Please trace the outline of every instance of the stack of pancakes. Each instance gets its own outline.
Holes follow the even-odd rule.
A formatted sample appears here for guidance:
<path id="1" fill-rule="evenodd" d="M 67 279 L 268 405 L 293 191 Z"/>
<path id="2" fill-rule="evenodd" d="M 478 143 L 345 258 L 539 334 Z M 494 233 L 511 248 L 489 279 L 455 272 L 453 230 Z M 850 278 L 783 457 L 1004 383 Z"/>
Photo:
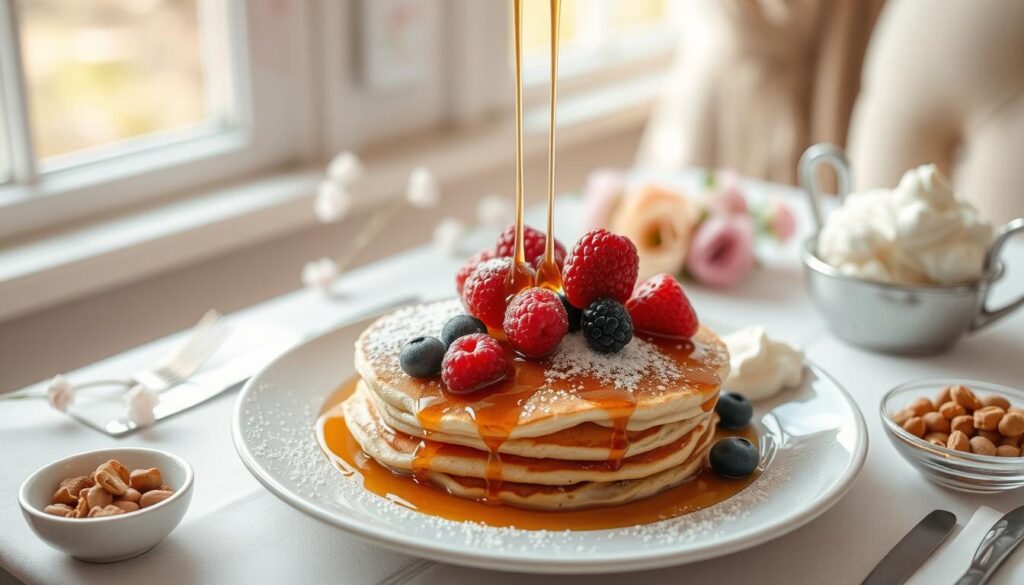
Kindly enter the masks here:
<path id="1" fill-rule="evenodd" d="M 508 349 L 511 366 L 508 380 L 464 397 L 447 393 L 440 379 L 413 379 L 402 372 L 398 363 L 401 346 L 410 339 L 422 335 L 438 336 L 446 320 L 463 311 L 457 300 L 408 307 L 379 319 L 360 336 L 355 347 L 355 363 L 361 379 L 354 394 L 341 406 L 348 428 L 365 453 L 391 470 L 440 486 L 454 495 L 537 509 L 571 509 L 621 504 L 645 498 L 690 479 L 703 469 L 718 421 L 713 409 L 721 381 L 728 374 L 728 352 L 712 331 L 702 328 L 691 342 L 636 338 L 621 352 L 605 356 L 591 351 L 578 333 L 567 336 L 553 355 L 543 360 L 524 360 Z"/>

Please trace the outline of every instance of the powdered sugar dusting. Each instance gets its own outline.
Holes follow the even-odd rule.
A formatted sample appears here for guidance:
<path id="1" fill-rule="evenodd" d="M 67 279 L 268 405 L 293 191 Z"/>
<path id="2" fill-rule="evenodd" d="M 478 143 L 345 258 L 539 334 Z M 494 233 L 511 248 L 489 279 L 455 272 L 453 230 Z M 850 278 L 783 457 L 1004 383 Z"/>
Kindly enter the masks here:
<path id="1" fill-rule="evenodd" d="M 421 336 L 432 336 L 439 337 L 444 324 L 452 317 L 463 312 L 461 305 L 457 299 L 446 301 L 405 307 L 377 321 L 366 333 L 364 346 L 367 356 L 379 370 L 394 373 L 401 372 L 398 358 L 402 347 L 408 340 Z"/>
<path id="2" fill-rule="evenodd" d="M 665 355 L 654 345 L 641 339 L 634 338 L 623 350 L 614 354 L 600 354 L 591 349 L 582 335 L 567 335 L 552 358 L 546 373 L 548 380 L 564 380 L 582 376 L 588 376 L 621 389 L 633 391 L 644 381 L 664 384 L 678 380 L 682 377 L 682 373 L 674 361 Z"/>

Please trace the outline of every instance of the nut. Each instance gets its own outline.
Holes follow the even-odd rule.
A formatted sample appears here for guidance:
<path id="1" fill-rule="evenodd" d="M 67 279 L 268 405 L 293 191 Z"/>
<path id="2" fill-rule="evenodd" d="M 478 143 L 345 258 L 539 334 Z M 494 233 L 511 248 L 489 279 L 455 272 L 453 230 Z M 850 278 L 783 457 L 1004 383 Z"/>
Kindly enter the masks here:
<path id="1" fill-rule="evenodd" d="M 164 491 L 168 491 L 173 493 L 174 491 L 172 487 L 166 484 L 162 484 L 159 489 Z"/>
<path id="2" fill-rule="evenodd" d="M 58 503 L 56 504 L 51 504 L 45 507 L 43 511 L 48 514 L 64 517 L 75 517 L 75 509 L 63 503 Z"/>
<path id="3" fill-rule="evenodd" d="M 976 436 L 969 439 L 971 452 L 980 455 L 995 456 L 997 452 L 995 445 L 988 439 L 982 436 Z"/>
<path id="4" fill-rule="evenodd" d="M 121 499 L 112 501 L 112 505 L 122 509 L 126 512 L 133 512 L 138 510 L 141 508 L 137 502 Z"/>
<path id="5" fill-rule="evenodd" d="M 947 444 L 949 436 L 946 432 L 933 432 L 925 435 L 924 439 L 930 443 L 937 446 L 945 447 Z"/>
<path id="6" fill-rule="evenodd" d="M 946 446 L 950 449 L 958 451 L 968 452 L 970 449 L 970 445 L 969 440 L 966 434 L 960 431 L 953 431 L 950 435 Z"/>
<path id="7" fill-rule="evenodd" d="M 997 430 L 1000 421 L 1006 412 L 1001 408 L 996 406 L 987 406 L 973 412 L 974 420 L 974 425 L 977 430 L 993 431 Z"/>
<path id="8" fill-rule="evenodd" d="M 86 496 L 83 490 L 83 496 L 79 498 L 78 503 L 75 509 L 74 517 L 78 518 L 82 518 L 86 517 L 89 511 L 89 508 Z"/>
<path id="9" fill-rule="evenodd" d="M 137 503 L 141 497 L 141 493 L 137 490 L 133 488 L 128 488 L 123 495 L 120 496 L 120 499 L 129 501 Z"/>
<path id="10" fill-rule="evenodd" d="M 129 486 L 114 472 L 104 469 L 95 471 L 93 478 L 98 485 L 111 494 L 119 496 L 124 494 Z"/>
<path id="11" fill-rule="evenodd" d="M 923 418 L 916 416 L 903 423 L 903 428 L 914 436 L 921 438 L 925 435 L 926 430 L 926 425 Z"/>
<path id="12" fill-rule="evenodd" d="M 998 407 L 1004 410 L 1004 411 L 1010 407 L 1009 401 L 1004 397 L 997 395 L 987 395 L 978 399 L 983 407 L 992 406 Z"/>
<path id="13" fill-rule="evenodd" d="M 944 402 L 939 408 L 939 411 L 945 419 L 951 420 L 956 417 L 966 414 L 964 407 L 952 401 Z"/>
<path id="14" fill-rule="evenodd" d="M 892 416 L 892 420 L 898 425 L 902 426 L 907 421 L 915 415 L 913 411 L 905 408 L 895 412 Z"/>
<path id="15" fill-rule="evenodd" d="M 976 430 L 976 435 L 983 437 L 987 439 L 994 444 L 997 444 L 1002 437 L 997 431 Z"/>
<path id="16" fill-rule="evenodd" d="M 152 490 L 142 494 L 139 504 L 142 509 L 156 504 L 166 499 L 174 493 L 167 490 Z"/>
<path id="17" fill-rule="evenodd" d="M 125 513 L 125 510 L 113 505 L 107 505 L 103 507 L 95 507 L 91 508 L 88 514 L 88 518 L 113 516 Z"/>
<path id="18" fill-rule="evenodd" d="M 111 504 L 113 500 L 112 494 L 99 485 L 95 485 L 84 492 L 84 498 L 87 503 L 87 509 L 91 511 L 95 507 L 99 507 L 101 508 Z"/>
<path id="19" fill-rule="evenodd" d="M 130 475 L 130 486 L 142 493 L 152 490 L 156 490 L 160 488 L 163 482 L 162 476 L 160 472 L 157 468 L 152 468 L 148 469 L 137 469 L 132 471 Z"/>
<path id="20" fill-rule="evenodd" d="M 960 432 L 966 435 L 972 435 L 974 432 L 974 427 L 973 416 L 969 415 L 961 415 L 951 420 L 951 430 Z"/>
<path id="21" fill-rule="evenodd" d="M 72 506 L 76 504 L 81 490 L 94 486 L 93 480 L 87 476 L 79 476 L 65 479 L 60 482 L 58 489 L 54 494 L 52 499 L 53 503 L 58 503 L 65 504 Z"/>
<path id="22" fill-rule="evenodd" d="M 130 473 L 128 469 L 120 462 L 116 460 L 108 460 L 107 462 L 99 466 L 96 471 L 106 471 L 118 477 L 126 484 L 129 482 Z"/>
<path id="23" fill-rule="evenodd" d="M 919 397 L 910 403 L 907 408 L 919 416 L 923 415 L 927 413 L 936 411 L 936 408 L 932 401 L 925 397 Z"/>
<path id="24" fill-rule="evenodd" d="M 1011 406 L 1007 409 L 1007 412 L 1013 413 L 1024 414 L 1024 408 L 1019 407 L 1015 406 Z"/>
<path id="25" fill-rule="evenodd" d="M 1007 445 L 1000 445 L 996 447 L 996 456 L 1003 457 L 1018 457 L 1021 455 L 1021 451 L 1018 447 Z"/>
<path id="26" fill-rule="evenodd" d="M 1015 447 L 1019 447 L 1021 438 L 1020 436 L 1016 437 L 1008 437 L 1002 436 L 997 446 L 999 445 L 1003 445 Z"/>
<path id="27" fill-rule="evenodd" d="M 964 386 L 955 386 L 950 389 L 950 395 L 953 401 L 962 406 L 968 411 L 971 412 L 980 408 L 981 406 L 980 402 L 973 392 L 968 388 Z"/>
<path id="28" fill-rule="evenodd" d="M 1008 437 L 1016 437 L 1024 434 L 1024 414 L 1011 412 L 1005 414 L 1000 421 L 997 427 L 1001 435 Z"/>
<path id="29" fill-rule="evenodd" d="M 939 393 L 938 397 L 935 404 L 943 404 L 947 402 L 951 401 L 950 391 L 950 387 L 946 386 Z"/>
<path id="30" fill-rule="evenodd" d="M 951 429 L 950 421 L 939 412 L 930 412 L 925 414 L 922 418 L 924 421 L 928 432 L 937 432 L 948 433 Z"/>

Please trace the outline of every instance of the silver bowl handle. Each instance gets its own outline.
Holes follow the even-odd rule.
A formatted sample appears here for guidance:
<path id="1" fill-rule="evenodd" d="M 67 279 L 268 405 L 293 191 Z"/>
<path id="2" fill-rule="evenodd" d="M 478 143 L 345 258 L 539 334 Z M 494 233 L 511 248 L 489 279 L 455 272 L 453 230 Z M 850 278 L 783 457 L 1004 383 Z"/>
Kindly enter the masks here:
<path id="1" fill-rule="evenodd" d="M 850 169 L 848 161 L 843 150 L 835 145 L 821 143 L 810 146 L 801 156 L 798 167 L 801 186 L 806 190 L 816 227 L 815 234 L 819 233 L 824 225 L 824 219 L 819 202 L 820 195 L 815 178 L 815 171 L 820 163 L 826 163 L 834 169 L 838 178 L 838 195 L 840 202 L 850 190 Z"/>
<path id="2" fill-rule="evenodd" d="M 1018 233 L 1024 233 L 1024 216 L 1012 220 L 999 228 L 987 255 L 984 268 L 986 275 L 998 265 L 1004 246 L 1011 237 Z M 972 331 L 980 329 L 1008 315 L 1024 305 L 1024 295 L 1000 308 L 993 310 L 988 309 L 988 301 L 994 287 L 989 286 L 986 292 L 978 313 L 970 327 Z"/>

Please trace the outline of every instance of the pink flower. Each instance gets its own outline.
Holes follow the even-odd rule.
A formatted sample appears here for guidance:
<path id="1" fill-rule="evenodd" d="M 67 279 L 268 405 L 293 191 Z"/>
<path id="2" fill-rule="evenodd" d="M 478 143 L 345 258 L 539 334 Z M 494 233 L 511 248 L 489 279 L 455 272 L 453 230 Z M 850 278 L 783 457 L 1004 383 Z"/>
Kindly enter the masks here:
<path id="1" fill-rule="evenodd" d="M 589 230 L 608 227 L 613 214 L 625 193 L 626 181 L 625 173 L 612 169 L 598 169 L 591 172 L 588 176 L 583 190 L 584 210 L 584 223 L 585 229 Z"/>
<path id="2" fill-rule="evenodd" d="M 740 187 L 738 174 L 732 171 L 724 171 L 720 172 L 721 179 L 720 186 L 712 187 L 702 194 L 702 204 L 710 214 L 743 215 L 748 213 L 748 205 Z"/>
<path id="3" fill-rule="evenodd" d="M 750 218 L 744 215 L 713 215 L 703 222 L 698 228 L 691 243 L 687 258 L 687 268 L 697 281 L 712 286 L 726 287 L 739 282 L 755 265 L 753 245 L 754 241 L 753 224 Z"/>
<path id="4" fill-rule="evenodd" d="M 765 223 L 767 230 L 771 233 L 781 242 L 787 241 L 796 232 L 796 219 L 790 207 L 780 197 L 772 197 L 769 202 L 766 214 Z"/>

